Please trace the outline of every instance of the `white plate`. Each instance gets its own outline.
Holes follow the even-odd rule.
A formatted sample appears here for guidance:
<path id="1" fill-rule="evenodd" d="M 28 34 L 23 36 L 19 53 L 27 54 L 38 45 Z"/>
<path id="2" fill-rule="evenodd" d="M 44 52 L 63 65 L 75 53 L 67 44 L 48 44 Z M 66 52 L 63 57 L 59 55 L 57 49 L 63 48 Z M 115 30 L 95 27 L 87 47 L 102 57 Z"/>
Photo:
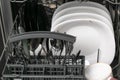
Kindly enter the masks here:
<path id="1" fill-rule="evenodd" d="M 89 1 L 87 2 L 73 1 L 69 2 L 68 2 L 64 4 L 63 4 L 56 9 L 53 16 L 54 16 L 59 12 L 62 10 L 66 9 L 67 8 L 79 6 L 85 6 L 96 7 L 101 9 L 105 11 L 109 14 L 110 14 L 106 7 L 105 7 L 102 5 L 98 3 Z"/>
<path id="2" fill-rule="evenodd" d="M 80 20 L 88 19 L 89 20 L 94 19 L 102 21 L 110 27 L 113 33 L 113 28 L 112 24 L 109 20 L 102 16 L 97 14 L 89 13 L 84 13 L 86 14 L 80 13 L 75 13 L 71 14 L 65 15 L 55 20 L 57 21 L 54 21 L 54 24 L 53 22 L 52 27 L 55 27 L 56 25 L 68 20 L 69 20 L 82 19 Z"/>
<path id="3" fill-rule="evenodd" d="M 111 22 L 112 22 L 110 17 L 105 11 L 98 8 L 93 7 L 89 7 L 83 6 L 85 7 L 81 6 L 83 7 L 73 7 L 65 9 L 56 14 L 52 19 L 52 25 L 55 21 L 56 20 L 61 17 L 65 15 L 76 13 L 91 13 L 100 15 L 106 18 Z"/>
<path id="4" fill-rule="evenodd" d="M 56 27 L 52 28 L 51 31 L 54 31 L 62 33 L 66 32 L 66 33 L 71 35 L 76 36 L 76 42 L 74 44 L 74 48 L 72 52 L 72 54 L 77 53 L 80 49 L 81 51 L 81 55 L 85 55 L 86 59 L 87 60 L 91 63 L 90 64 L 96 63 L 97 61 L 98 49 L 100 49 L 100 53 L 99 62 L 103 62 L 109 64 L 112 62 L 115 54 L 115 43 L 114 36 L 111 30 L 108 26 L 109 25 L 107 25 L 101 21 L 97 20 L 81 20 L 77 19 L 79 20 L 72 20 L 64 22 L 60 24 L 56 25 Z"/>

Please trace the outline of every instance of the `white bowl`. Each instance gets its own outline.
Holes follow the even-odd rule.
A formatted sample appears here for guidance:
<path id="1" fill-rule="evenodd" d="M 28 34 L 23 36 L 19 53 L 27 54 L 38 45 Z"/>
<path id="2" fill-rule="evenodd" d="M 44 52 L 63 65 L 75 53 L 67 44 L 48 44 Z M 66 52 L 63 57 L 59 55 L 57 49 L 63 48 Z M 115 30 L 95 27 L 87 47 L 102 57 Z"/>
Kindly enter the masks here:
<path id="1" fill-rule="evenodd" d="M 57 25 L 50 30 L 53 31 L 62 33 L 66 32 L 66 33 L 71 35 L 76 36 L 76 42 L 74 43 L 74 47 L 72 53 L 72 54 L 76 54 L 80 49 L 81 51 L 81 55 L 85 55 L 86 59 L 87 60 L 88 60 L 90 64 L 96 63 L 97 62 L 97 58 L 98 50 L 99 48 L 101 52 L 100 54 L 99 61 L 102 62 L 109 64 L 112 62 L 115 54 L 115 42 L 113 33 L 109 27 L 108 25 L 107 25 L 103 22 L 95 19 L 87 20 L 82 20 L 76 19 L 78 20 L 71 20 L 63 22 Z"/>
<path id="2" fill-rule="evenodd" d="M 57 20 L 53 22 L 55 23 L 53 23 L 51 28 L 55 27 L 56 25 L 66 21 L 68 20 L 72 20 L 81 19 L 81 20 L 88 19 L 88 20 L 95 19 L 103 22 L 108 25 L 111 29 L 112 33 L 113 32 L 113 28 L 112 24 L 109 20 L 102 16 L 97 14 L 89 13 L 83 13 L 85 14 L 81 13 L 72 13 L 74 14 L 70 14 L 59 17 L 61 18 L 55 19 Z"/>
<path id="3" fill-rule="evenodd" d="M 87 79 L 88 80 L 109 80 L 112 76 L 112 69 L 108 64 L 102 63 L 98 63 L 91 65 L 86 68 L 85 71 L 85 75 Z"/>

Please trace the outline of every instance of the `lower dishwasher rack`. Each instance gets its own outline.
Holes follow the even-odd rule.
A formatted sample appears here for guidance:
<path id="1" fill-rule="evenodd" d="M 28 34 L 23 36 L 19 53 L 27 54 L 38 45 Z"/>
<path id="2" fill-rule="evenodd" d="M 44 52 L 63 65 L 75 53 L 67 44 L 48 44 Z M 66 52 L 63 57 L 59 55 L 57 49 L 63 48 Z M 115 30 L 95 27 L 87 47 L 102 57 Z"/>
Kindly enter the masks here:
<path id="1" fill-rule="evenodd" d="M 23 64 L 16 64 L 14 63 L 9 60 L 8 61 L 6 65 L 3 73 L 2 80 L 85 80 L 84 67 L 84 60 L 85 62 L 84 56 L 79 56 L 78 60 L 74 61 L 73 59 L 75 58 L 72 56 L 66 57 L 65 63 L 67 64 L 65 65 L 59 64 L 63 62 L 59 62 L 58 59 L 61 59 L 61 61 L 64 61 L 65 56 L 57 57 L 59 56 L 54 56 L 55 62 L 55 64 L 50 64 L 48 60 L 47 61 L 45 57 L 41 57 L 43 58 L 36 63 L 37 64 L 31 63 L 27 63 L 27 65 Z"/>

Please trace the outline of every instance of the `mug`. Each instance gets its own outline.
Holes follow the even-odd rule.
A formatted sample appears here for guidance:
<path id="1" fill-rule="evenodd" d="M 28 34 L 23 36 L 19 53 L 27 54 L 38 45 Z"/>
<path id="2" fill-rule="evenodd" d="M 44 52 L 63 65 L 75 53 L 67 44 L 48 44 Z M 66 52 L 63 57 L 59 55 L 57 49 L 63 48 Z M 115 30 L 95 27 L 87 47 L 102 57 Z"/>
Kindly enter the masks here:
<path id="1" fill-rule="evenodd" d="M 93 64 L 89 66 L 85 69 L 85 75 L 87 80 L 111 80 L 112 78 L 112 70 L 111 66 L 105 63 L 96 63 L 94 64 Z"/>

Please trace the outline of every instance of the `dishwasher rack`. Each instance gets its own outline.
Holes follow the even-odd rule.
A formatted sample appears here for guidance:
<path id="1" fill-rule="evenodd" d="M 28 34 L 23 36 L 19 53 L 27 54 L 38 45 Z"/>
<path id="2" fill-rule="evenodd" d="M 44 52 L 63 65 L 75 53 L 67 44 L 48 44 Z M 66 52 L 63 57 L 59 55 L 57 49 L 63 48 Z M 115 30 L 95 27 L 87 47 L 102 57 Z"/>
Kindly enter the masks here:
<path id="1" fill-rule="evenodd" d="M 5 57 L 6 63 L 4 67 L 4 70 L 2 74 L 2 80 L 85 80 L 85 74 L 84 70 L 85 66 L 85 57 L 81 55 L 82 56 L 71 55 L 66 53 L 66 55 L 64 56 L 58 55 L 60 56 L 51 56 L 53 55 L 41 56 L 37 57 L 34 55 L 29 57 L 29 61 L 27 58 L 22 58 L 22 59 L 18 61 L 18 57 L 9 55 L 12 54 L 13 44 L 11 43 L 17 43 L 18 45 L 18 42 L 23 40 L 23 41 L 27 39 L 29 40 L 35 38 L 44 39 L 49 38 L 48 41 L 51 40 L 58 40 L 66 42 L 69 46 L 64 46 L 69 48 L 68 51 L 73 48 L 73 44 L 75 41 L 75 37 L 64 34 L 57 33 L 51 32 L 44 32 L 40 31 L 30 32 L 25 32 L 21 34 L 18 34 L 15 29 L 16 29 L 17 25 L 18 27 L 20 22 L 21 23 L 19 19 L 20 18 L 19 15 L 17 15 L 14 24 L 14 26 L 11 32 L 7 45 L 4 52 L 3 52 Z M 111 65 L 113 70 L 113 74 L 116 78 L 120 79 L 120 47 L 119 43 L 120 31 L 120 3 L 115 1 L 118 1 L 116 0 L 112 0 L 114 1 L 108 0 L 103 0 L 102 4 L 106 6 L 109 10 L 112 18 L 114 28 L 116 44 L 116 54 L 115 59 Z M 92 1 L 96 1 L 94 0 L 89 0 Z M 49 50 L 46 51 L 49 53 Z M 88 0 L 87 0 L 85 1 L 90 1 Z M 80 54 L 80 52 L 77 53 Z M 83 1 L 85 0 L 81 0 Z M 112 11 L 113 9 L 113 13 Z M 77 61 L 76 59 L 77 57 Z M 46 48 L 47 50 L 47 47 Z M 25 60 L 27 61 L 24 61 Z"/>
<path id="2" fill-rule="evenodd" d="M 77 63 L 76 61 L 73 66 L 73 59 L 74 58 L 73 56 L 67 57 L 66 62 L 68 64 L 64 65 L 58 65 L 58 59 L 61 58 L 59 59 L 63 59 L 65 58 L 61 56 L 61 57 L 56 56 L 54 57 L 55 61 L 56 61 L 54 65 L 52 64 L 48 64 L 49 62 L 45 59 L 46 58 L 42 56 L 42 57 L 39 58 L 42 59 L 37 61 L 42 61 L 37 63 L 37 64 L 30 63 L 29 65 L 29 62 L 26 66 L 19 64 L 14 64 L 10 62 L 9 61 L 7 65 L 6 65 L 3 77 L 3 80 L 74 80 L 72 79 L 77 80 L 84 80 L 84 57 L 82 56 L 79 57 L 77 61 Z"/>

